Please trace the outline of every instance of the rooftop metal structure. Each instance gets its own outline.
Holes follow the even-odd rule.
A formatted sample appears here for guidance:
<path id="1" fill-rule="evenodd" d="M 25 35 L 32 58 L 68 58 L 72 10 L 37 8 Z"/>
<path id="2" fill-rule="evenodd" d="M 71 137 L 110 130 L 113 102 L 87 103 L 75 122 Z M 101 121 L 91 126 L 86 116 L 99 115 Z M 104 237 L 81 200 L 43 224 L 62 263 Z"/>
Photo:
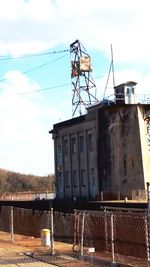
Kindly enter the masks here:
<path id="1" fill-rule="evenodd" d="M 98 103 L 98 99 L 96 97 L 96 85 L 92 77 L 91 76 L 92 69 L 90 56 L 88 55 L 85 49 L 79 41 L 79 40 L 74 41 L 70 46 L 71 66 L 71 70 L 72 90 L 72 117 L 74 117 L 77 112 L 81 115 L 84 114 L 87 107 L 92 105 Z"/>

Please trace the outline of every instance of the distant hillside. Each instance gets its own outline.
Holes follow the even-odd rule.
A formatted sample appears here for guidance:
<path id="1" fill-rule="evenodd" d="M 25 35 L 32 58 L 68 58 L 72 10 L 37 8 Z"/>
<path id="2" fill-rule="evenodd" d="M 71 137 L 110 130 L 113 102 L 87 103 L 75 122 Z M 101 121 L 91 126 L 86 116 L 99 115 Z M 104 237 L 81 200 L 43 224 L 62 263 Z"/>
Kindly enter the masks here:
<path id="1" fill-rule="evenodd" d="M 14 172 L 5 170 L 4 169 L 0 169 L 0 193 L 7 192 L 12 192 L 31 191 L 46 191 L 46 190 L 50 191 L 54 191 L 54 175 L 42 176 L 40 176 L 28 175 Z"/>

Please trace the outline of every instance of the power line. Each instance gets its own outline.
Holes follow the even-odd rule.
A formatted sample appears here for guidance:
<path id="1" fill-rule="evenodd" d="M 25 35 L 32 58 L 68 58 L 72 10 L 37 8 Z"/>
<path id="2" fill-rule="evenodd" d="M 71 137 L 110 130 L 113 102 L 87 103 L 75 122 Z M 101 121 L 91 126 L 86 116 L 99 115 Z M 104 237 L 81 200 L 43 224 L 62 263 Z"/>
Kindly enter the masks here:
<path id="1" fill-rule="evenodd" d="M 45 91 L 52 90 L 57 88 L 66 87 L 64 86 L 69 86 L 72 84 L 70 83 L 67 83 L 58 85 L 55 86 L 47 87 L 35 90 L 25 92 L 17 93 L 12 95 L 0 96 L 0 99 L 12 97 L 16 96 L 29 94 L 34 93 Z M 104 76 L 100 76 L 95 79 L 97 79 L 101 77 L 102 77 Z"/>
<path id="2" fill-rule="evenodd" d="M 61 50 L 55 51 L 55 50 L 51 52 L 47 52 L 36 54 L 27 55 L 15 57 L 11 57 L 5 56 L 7 57 L 2 57 L 1 56 L 0 61 L 15 60 L 27 58 L 37 57 L 42 56 L 55 54 L 68 52 L 71 50 L 67 49 L 64 49 L 66 50 Z"/>
<path id="3" fill-rule="evenodd" d="M 63 87 L 68 86 L 71 84 L 69 83 L 65 83 L 67 84 L 63 84 L 49 87 L 39 89 L 25 92 L 19 93 L 18 93 L 11 95 L 1 96 L 0 99 L 12 97 L 17 96 L 24 95 L 28 94 L 35 93 L 43 91 L 46 91 L 54 89 Z"/>
<path id="4" fill-rule="evenodd" d="M 69 54 L 65 55 L 51 61 L 49 61 L 40 65 L 39 65 L 36 67 L 30 69 L 23 72 L 22 73 L 24 74 L 34 71 L 43 67 L 57 61 L 67 56 Z"/>
<path id="5" fill-rule="evenodd" d="M 60 57 L 53 60 L 47 62 L 39 65 L 35 67 L 22 72 L 24 74 L 30 73 L 31 72 L 42 68 L 48 65 L 61 59 L 67 56 L 69 54 L 65 54 L 67 55 L 64 55 Z M 2 78 L 4 79 L 0 79 L 0 83 L 1 82 L 8 80 L 10 78 Z"/>

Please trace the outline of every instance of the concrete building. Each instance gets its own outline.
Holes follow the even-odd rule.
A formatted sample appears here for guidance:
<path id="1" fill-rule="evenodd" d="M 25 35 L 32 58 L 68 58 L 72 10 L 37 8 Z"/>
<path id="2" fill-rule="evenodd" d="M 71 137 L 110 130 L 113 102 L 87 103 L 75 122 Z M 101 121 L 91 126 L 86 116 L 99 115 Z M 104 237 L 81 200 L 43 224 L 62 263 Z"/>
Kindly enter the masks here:
<path id="1" fill-rule="evenodd" d="M 76 199 L 95 200 L 100 198 L 101 192 L 106 192 L 110 194 L 118 194 L 118 192 L 124 197 L 126 196 L 131 197 L 133 190 L 146 190 L 146 182 L 150 182 L 149 124 L 150 118 L 150 104 L 145 104 L 136 103 L 135 90 L 136 82 L 129 82 L 115 87 L 115 97 L 114 102 L 104 101 L 87 109 L 87 114 L 82 116 L 55 124 L 52 131 L 54 141 L 55 161 L 56 189 L 56 197 L 59 199 Z"/>

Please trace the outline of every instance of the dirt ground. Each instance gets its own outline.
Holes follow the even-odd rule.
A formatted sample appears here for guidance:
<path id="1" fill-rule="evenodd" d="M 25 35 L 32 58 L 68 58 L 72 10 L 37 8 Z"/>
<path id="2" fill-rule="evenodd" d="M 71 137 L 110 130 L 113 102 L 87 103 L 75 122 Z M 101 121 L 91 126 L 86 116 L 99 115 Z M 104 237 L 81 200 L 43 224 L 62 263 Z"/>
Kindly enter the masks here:
<path id="1" fill-rule="evenodd" d="M 79 260 L 72 257 L 72 245 L 59 242 L 55 242 L 55 255 L 59 255 L 64 254 L 63 258 L 61 255 L 61 260 L 58 259 L 57 256 L 52 256 L 51 254 L 51 250 L 49 246 L 43 246 L 42 247 L 40 238 L 29 237 L 25 236 L 18 235 L 14 235 L 14 242 L 12 242 L 10 234 L 4 232 L 0 232 L 0 265 L 2 265 L 6 267 L 15 267 L 13 266 L 25 267 L 29 266 L 30 267 L 38 267 L 61 266 L 66 266 L 70 267 L 81 266 L 86 267 L 93 266 L 93 264 L 91 263 L 87 263 Z M 50 261 L 51 257 L 57 257 L 52 259 L 52 261 Z M 35 256 L 36 254 L 36 258 L 35 260 Z M 96 266 L 95 263 L 94 266 Z"/>
<path id="2" fill-rule="evenodd" d="M 14 242 L 12 242 L 10 234 L 4 232 L 0 232 L 0 265 L 7 267 L 48 267 L 52 266 L 71 267 L 83 267 L 100 266 L 102 267 L 111 266 L 111 254 L 107 252 L 90 254 L 89 257 L 88 262 L 81 260 L 74 255 L 72 248 L 72 244 L 68 244 L 60 242 L 54 242 L 54 257 L 51 253 L 51 248 L 48 246 L 41 246 L 41 239 L 37 238 L 19 235 L 14 235 Z M 148 267 L 146 261 L 136 259 L 132 258 L 118 256 L 120 262 L 124 263 L 128 263 L 130 267 L 132 262 L 132 266 Z M 101 259 L 99 264 L 93 261 L 94 257 Z M 87 255 L 86 251 L 84 251 L 84 255 Z M 116 257 L 117 260 L 117 254 Z"/>

